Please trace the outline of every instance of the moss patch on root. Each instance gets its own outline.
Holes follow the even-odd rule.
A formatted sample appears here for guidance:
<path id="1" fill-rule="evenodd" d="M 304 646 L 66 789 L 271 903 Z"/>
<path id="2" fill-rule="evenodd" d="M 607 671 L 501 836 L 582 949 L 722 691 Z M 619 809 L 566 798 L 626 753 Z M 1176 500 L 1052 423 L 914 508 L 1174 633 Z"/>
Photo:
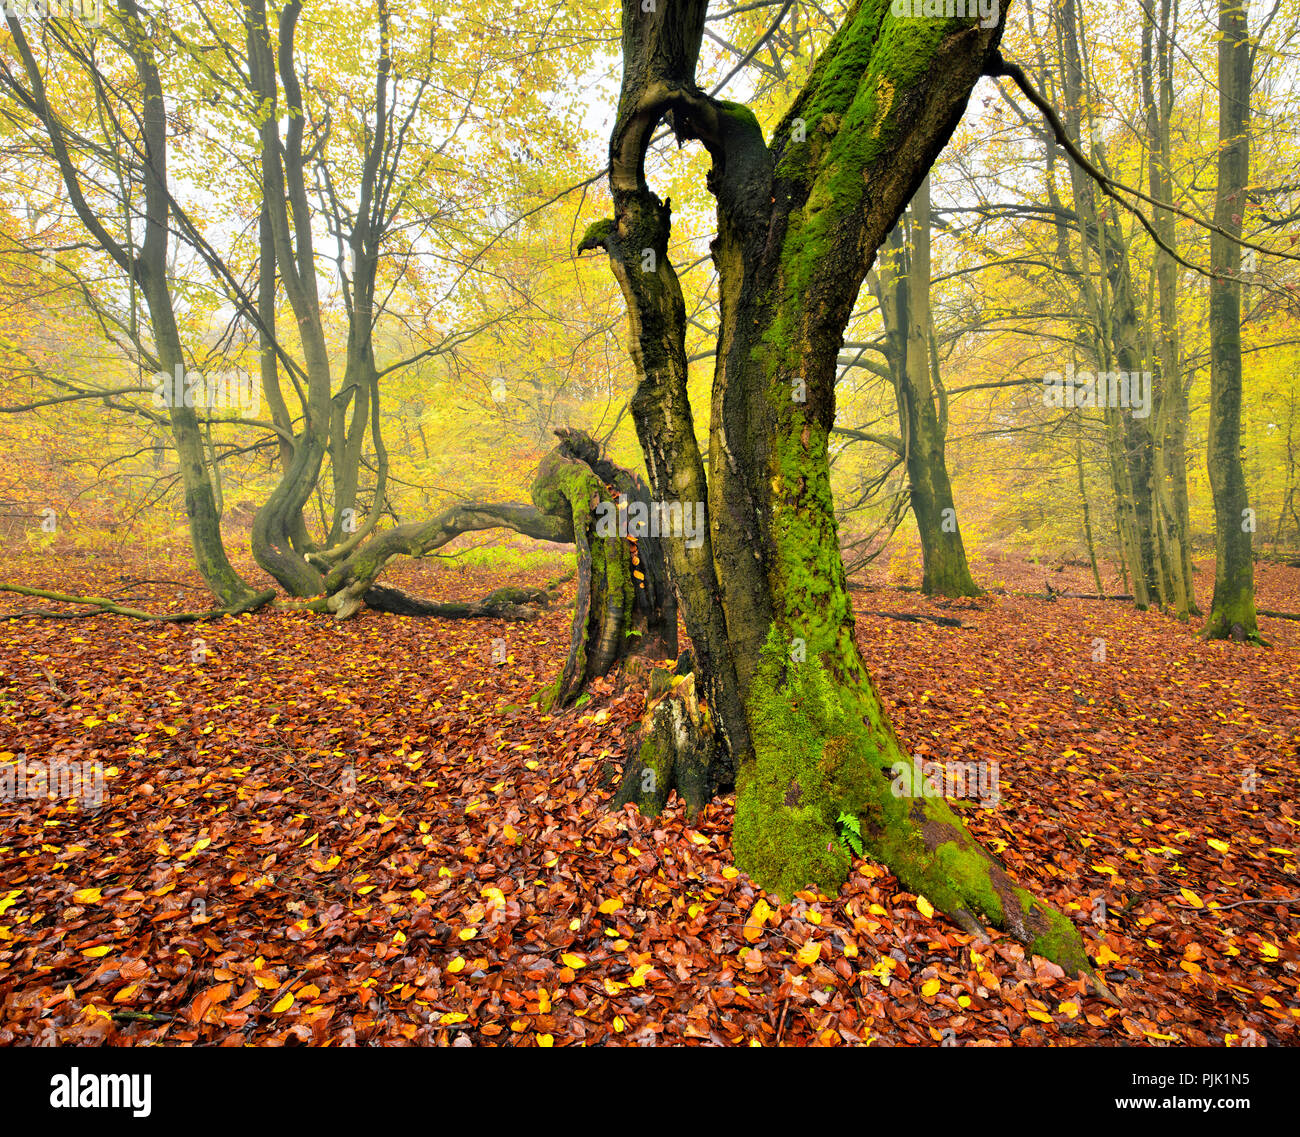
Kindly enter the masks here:
<path id="1" fill-rule="evenodd" d="M 733 845 L 736 863 L 767 890 L 786 900 L 809 885 L 833 896 L 847 879 L 852 860 L 838 839 L 838 818 L 843 811 L 859 819 L 866 854 L 891 869 L 908 890 L 925 895 L 938 909 L 967 927 L 976 916 L 1014 935 L 1030 950 L 1073 972 L 1092 972 L 1079 931 L 1071 921 L 1017 886 L 971 836 L 943 798 L 922 794 L 922 770 L 901 749 L 868 684 L 835 682 L 820 655 L 810 653 L 802 663 L 790 660 L 788 646 L 774 628 L 768 638 L 749 702 L 755 757 L 738 773 Z M 894 767 L 902 762 L 908 793 L 894 794 Z M 836 670 L 851 666 L 839 657 Z"/>

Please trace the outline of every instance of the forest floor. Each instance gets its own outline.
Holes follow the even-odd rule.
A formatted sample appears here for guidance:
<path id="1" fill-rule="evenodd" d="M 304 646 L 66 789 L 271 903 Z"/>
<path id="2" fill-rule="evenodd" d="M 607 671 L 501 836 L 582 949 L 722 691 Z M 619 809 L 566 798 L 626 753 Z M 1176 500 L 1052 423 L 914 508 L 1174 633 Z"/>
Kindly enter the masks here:
<path id="1" fill-rule="evenodd" d="M 875 864 L 861 860 L 837 897 L 802 893 L 779 906 L 731 866 L 729 797 L 688 825 L 677 803 L 657 820 L 608 811 L 609 784 L 640 715 L 643 690 L 606 681 L 579 710 L 543 717 L 527 701 L 560 667 L 572 612 L 553 608 L 534 623 L 410 619 L 365 612 L 350 622 L 265 612 L 203 625 L 141 623 L 117 617 L 0 621 L 0 773 L 60 760 L 104 768 L 102 808 L 89 811 L 68 800 L 0 799 L 0 1043 L 666 1044 L 1295 1044 L 1300 1023 L 1300 755 L 1300 623 L 1261 618 L 1268 648 L 1198 642 L 1194 627 L 1117 602 L 998 596 L 944 605 L 885 587 L 881 571 L 853 596 L 858 610 L 957 617 L 962 627 L 859 616 L 862 648 L 905 744 L 930 760 L 977 763 L 981 796 L 954 803 L 1015 879 L 1074 917 L 1121 1007 L 1114 1007 L 1006 937 L 975 941 Z M 76 591 L 123 591 L 144 608 L 207 606 L 193 574 L 101 559 L 4 556 L 0 579 Z M 405 566 L 394 582 L 440 599 L 471 599 L 520 576 Z M 980 567 L 981 578 L 1024 591 L 1091 587 L 1084 572 L 1009 562 Z M 1300 570 L 1259 566 L 1261 607 L 1300 612 Z M 0 593 L 0 612 L 51 605 Z M 1202 566 L 1197 595 L 1207 602 L 1213 579 Z M 506 640 L 507 662 L 492 664 L 495 637 Z M 146 574 L 185 585 L 130 583 Z"/>

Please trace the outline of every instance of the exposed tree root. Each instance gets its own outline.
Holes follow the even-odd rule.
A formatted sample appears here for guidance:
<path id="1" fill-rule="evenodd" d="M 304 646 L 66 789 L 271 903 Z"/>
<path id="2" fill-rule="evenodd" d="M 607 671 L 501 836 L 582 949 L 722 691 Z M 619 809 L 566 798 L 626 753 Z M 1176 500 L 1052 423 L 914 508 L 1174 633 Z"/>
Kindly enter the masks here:
<path id="1" fill-rule="evenodd" d="M 893 613 L 882 611 L 859 611 L 857 615 L 866 616 L 871 616 L 908 622 L 919 623 L 929 622 L 943 626 L 956 627 L 965 626 L 962 621 L 956 618 L 907 613 Z"/>

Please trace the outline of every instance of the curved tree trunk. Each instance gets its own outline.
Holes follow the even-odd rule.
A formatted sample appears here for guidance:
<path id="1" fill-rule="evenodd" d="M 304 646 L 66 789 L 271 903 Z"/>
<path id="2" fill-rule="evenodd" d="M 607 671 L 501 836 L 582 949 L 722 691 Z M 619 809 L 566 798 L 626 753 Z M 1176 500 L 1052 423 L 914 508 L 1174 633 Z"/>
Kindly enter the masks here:
<path id="1" fill-rule="evenodd" d="M 277 42 L 273 51 L 264 0 L 249 0 L 244 13 L 251 91 L 269 110 L 260 124 L 262 204 L 269 223 L 276 265 L 297 322 L 307 378 L 303 423 L 290 464 L 254 519 L 251 537 L 252 552 L 258 564 L 294 597 L 314 597 L 322 591 L 323 577 L 299 545 L 304 535 L 303 510 L 316 486 L 327 447 L 330 418 L 331 368 L 318 295 L 314 247 L 302 152 L 304 117 L 301 87 L 295 71 L 294 41 L 302 0 L 291 0 L 279 14 Z M 286 136 L 281 140 L 277 74 L 285 92 Z"/>
<path id="2" fill-rule="evenodd" d="M 145 162 L 144 240 L 139 250 L 123 246 L 106 230 L 84 196 L 82 176 L 73 162 L 63 122 L 49 105 L 44 78 L 17 17 L 11 13 L 6 22 L 30 89 L 23 101 L 40 118 L 72 208 L 90 236 L 143 293 L 149 313 L 154 352 L 168 381 L 166 404 L 185 494 L 185 510 L 197 569 L 213 595 L 226 606 L 243 606 L 263 597 L 246 582 L 228 561 L 220 529 L 220 514 L 198 414 L 184 399 L 185 357 L 168 280 L 167 263 L 171 214 L 167 162 L 168 113 L 153 45 L 133 9 L 122 16 L 132 27 L 126 42 L 143 95 L 143 109 L 140 121 L 142 147 L 135 152 Z"/>
<path id="3" fill-rule="evenodd" d="M 931 233 L 929 179 L 924 179 L 906 215 L 890 233 L 887 252 L 880 258 L 874 281 L 886 335 L 885 351 L 897 399 L 902 457 L 908 473 L 910 501 L 922 545 L 923 572 L 922 593 L 947 597 L 978 596 L 980 592 L 971 575 L 958 522 L 945 455 L 947 408 L 934 339 L 930 299 Z"/>
<path id="4" fill-rule="evenodd" d="M 845 327 L 873 258 L 961 117 L 972 86 L 995 56 L 1002 25 L 986 29 L 971 20 L 894 18 L 881 0 L 853 4 L 769 146 L 748 109 L 707 96 L 694 84 L 706 0 L 665 3 L 646 13 L 638 0 L 623 0 L 623 87 L 610 152 L 615 218 L 590 227 L 580 248 L 604 248 L 628 302 L 639 387 L 632 405 L 655 496 L 666 502 L 708 493 L 710 557 L 671 539 L 667 551 L 701 667 L 689 696 L 706 691 L 707 717 L 685 714 L 661 730 L 660 740 L 680 737 L 692 748 L 711 729 L 709 783 L 736 785 L 735 858 L 761 885 L 787 897 L 810 884 L 833 894 L 847 877 L 851 857 L 838 839 L 842 816 L 859 826 L 868 852 L 968 929 L 980 916 L 1072 970 L 1089 968 L 1080 937 L 1071 922 L 1014 885 L 941 798 L 926 796 L 919 768 L 903 751 L 878 701 L 857 644 L 832 507 L 827 440 L 833 421 L 836 362 Z M 714 376 L 708 485 L 693 433 L 686 384 L 683 305 L 676 275 L 667 257 L 671 212 L 645 185 L 642 162 L 654 128 L 667 114 L 680 139 L 701 139 L 714 160 L 709 185 L 718 198 L 718 235 L 714 245 L 722 318 Z M 648 765 L 640 754 L 627 771 L 640 778 Z M 640 784 L 622 787 L 619 798 L 639 797 Z M 688 801 L 698 796 L 689 784 L 677 786 Z"/>

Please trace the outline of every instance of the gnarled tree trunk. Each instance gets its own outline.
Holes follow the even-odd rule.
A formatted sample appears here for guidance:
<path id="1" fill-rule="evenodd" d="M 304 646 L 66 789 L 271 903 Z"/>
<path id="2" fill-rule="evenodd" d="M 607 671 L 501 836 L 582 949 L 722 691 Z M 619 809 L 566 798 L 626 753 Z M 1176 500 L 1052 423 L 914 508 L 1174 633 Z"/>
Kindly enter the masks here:
<path id="1" fill-rule="evenodd" d="M 855 2 L 769 144 L 747 108 L 707 96 L 694 82 L 706 0 L 662 0 L 648 13 L 639 0 L 623 0 L 623 85 L 610 150 L 614 219 L 591 226 L 580 247 L 605 249 L 628 303 L 639 384 L 632 407 L 656 498 L 709 502 L 708 540 L 696 548 L 670 537 L 667 552 L 700 665 L 691 695 L 703 695 L 714 740 L 708 784 L 737 788 L 733 849 L 739 867 L 784 898 L 811 884 L 833 894 L 847 877 L 851 858 L 839 839 L 842 815 L 856 821 L 868 852 L 968 929 L 981 917 L 1073 970 L 1089 967 L 1079 934 L 1070 921 L 1021 890 L 971 836 L 943 799 L 925 795 L 919 767 L 904 753 L 874 691 L 857 643 L 832 506 L 827 441 L 834 418 L 836 360 L 859 289 L 876 254 L 961 117 L 972 88 L 994 57 L 1002 29 L 961 18 L 894 18 L 886 0 Z M 670 210 L 646 185 L 642 164 L 653 129 L 666 115 L 680 139 L 700 139 L 714 160 L 708 184 L 718 199 L 718 235 L 713 245 L 722 315 L 714 373 L 708 481 L 696 443 L 686 387 L 685 314 L 678 279 L 669 260 Z M 691 785 L 677 785 L 688 802 L 700 795 Z"/>
<path id="2" fill-rule="evenodd" d="M 521 606 L 536 601 L 498 593 L 472 605 L 437 604 L 374 583 L 392 557 L 428 555 L 462 533 L 501 526 L 540 540 L 575 544 L 578 551 L 578 585 L 570 647 L 562 672 L 539 698 L 545 710 L 570 705 L 592 679 L 609 674 L 629 654 L 668 659 L 677 653 L 677 609 L 658 535 L 643 532 L 627 515 L 650 498 L 646 485 L 636 475 L 601 456 L 597 442 L 577 430 L 556 430 L 561 442 L 542 459 L 532 487 L 533 505 L 462 502 L 430 521 L 399 526 L 372 539 L 332 570 L 325 579 L 326 607 L 344 620 L 365 604 L 404 614 L 455 617 L 489 616 L 519 618 Z"/>

